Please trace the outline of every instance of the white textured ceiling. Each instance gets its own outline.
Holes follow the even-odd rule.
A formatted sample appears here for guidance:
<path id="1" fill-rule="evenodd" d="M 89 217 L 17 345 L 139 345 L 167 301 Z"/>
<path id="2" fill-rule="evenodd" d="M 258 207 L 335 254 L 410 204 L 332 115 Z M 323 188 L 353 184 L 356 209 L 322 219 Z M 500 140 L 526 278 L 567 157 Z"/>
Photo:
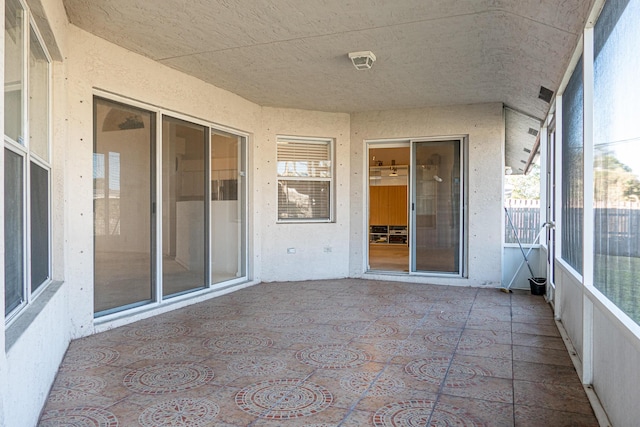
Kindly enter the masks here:
<path id="1" fill-rule="evenodd" d="M 71 23 L 107 40 L 235 93 L 260 105 L 340 112 L 398 109 L 442 105 L 499 102 L 537 118 L 543 118 L 550 105 L 537 98 L 541 85 L 556 91 L 594 0 L 195 0 L 63 0 Z M 372 50 L 378 58 L 371 70 L 359 71 L 352 66 L 347 53 L 362 50 Z"/>

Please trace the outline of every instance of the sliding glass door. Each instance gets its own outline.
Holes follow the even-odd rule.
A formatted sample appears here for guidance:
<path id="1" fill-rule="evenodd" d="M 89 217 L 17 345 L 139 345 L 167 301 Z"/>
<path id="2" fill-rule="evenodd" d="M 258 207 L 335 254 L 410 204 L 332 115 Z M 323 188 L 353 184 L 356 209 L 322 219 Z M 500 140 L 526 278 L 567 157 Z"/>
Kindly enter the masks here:
<path id="1" fill-rule="evenodd" d="M 211 263 L 211 283 L 218 283 L 246 276 L 246 208 L 245 201 L 246 197 L 245 162 L 245 138 L 225 132 L 214 130 L 211 135 L 211 246 L 212 250 Z"/>
<path id="2" fill-rule="evenodd" d="M 463 219 L 461 206 L 463 201 L 462 180 L 462 148 L 460 139 L 438 141 L 412 141 L 411 193 L 412 201 L 411 265 L 411 272 L 463 274 L 463 236 L 462 229 Z"/>
<path id="3" fill-rule="evenodd" d="M 206 199 L 207 141 L 208 131 L 206 127 L 170 117 L 164 116 L 162 122 L 163 148 L 162 153 L 162 241 L 162 280 L 163 296 L 178 295 L 196 289 L 204 288 L 206 284 L 206 267 L 208 263 L 206 231 L 207 224 L 205 220 L 207 211 Z"/>
<path id="4" fill-rule="evenodd" d="M 247 141 L 246 137 L 223 131 L 188 118 L 163 115 L 160 109 L 147 110 L 106 99 L 94 97 L 94 152 L 93 156 L 94 210 L 94 315 L 98 317 L 194 292 L 226 286 L 247 280 Z"/>
<path id="5" fill-rule="evenodd" d="M 140 305 L 153 300 L 153 257 L 155 217 L 153 208 L 155 175 L 154 171 L 155 113 L 96 97 L 94 104 L 95 125 L 94 132 L 94 242 L 95 248 L 94 281 L 94 312 L 106 314 L 115 310 Z"/>

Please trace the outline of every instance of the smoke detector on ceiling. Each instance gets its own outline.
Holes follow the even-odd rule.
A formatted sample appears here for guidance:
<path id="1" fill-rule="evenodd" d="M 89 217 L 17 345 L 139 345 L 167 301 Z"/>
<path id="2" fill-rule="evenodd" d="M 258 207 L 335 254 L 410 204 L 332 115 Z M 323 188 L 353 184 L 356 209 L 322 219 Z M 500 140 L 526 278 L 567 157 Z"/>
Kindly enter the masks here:
<path id="1" fill-rule="evenodd" d="M 370 69 L 375 61 L 377 57 L 370 51 L 360 51 L 358 52 L 350 52 L 348 55 L 356 69 L 361 70 Z"/>

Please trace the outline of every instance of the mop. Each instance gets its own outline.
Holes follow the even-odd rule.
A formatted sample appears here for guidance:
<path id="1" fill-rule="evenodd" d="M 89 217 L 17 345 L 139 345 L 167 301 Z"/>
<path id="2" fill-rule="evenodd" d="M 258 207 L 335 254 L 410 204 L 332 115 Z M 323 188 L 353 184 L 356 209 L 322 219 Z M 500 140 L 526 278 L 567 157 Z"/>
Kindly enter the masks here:
<path id="1" fill-rule="evenodd" d="M 521 261 L 512 278 L 508 285 L 505 287 L 501 287 L 499 291 L 506 293 L 511 293 L 511 287 L 521 268 L 526 263 L 531 276 L 529 277 L 533 278 L 534 274 L 532 269 L 529 263 L 528 257 L 534 247 L 532 245 L 525 254 L 524 250 L 521 243 L 516 229 L 513 223 L 510 215 L 506 207 L 504 207 L 505 212 L 507 216 L 508 221 L 512 229 L 521 252 L 523 256 L 523 260 Z M 549 223 L 544 223 L 539 232 L 533 242 L 534 246 L 539 240 L 543 231 Z"/>

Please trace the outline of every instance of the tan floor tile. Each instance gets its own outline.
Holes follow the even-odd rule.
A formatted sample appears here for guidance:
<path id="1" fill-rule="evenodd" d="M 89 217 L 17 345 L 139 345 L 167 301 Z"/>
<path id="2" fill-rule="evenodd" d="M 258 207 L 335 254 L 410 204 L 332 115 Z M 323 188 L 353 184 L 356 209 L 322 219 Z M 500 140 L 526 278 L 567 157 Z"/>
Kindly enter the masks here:
<path id="1" fill-rule="evenodd" d="M 546 383 L 514 380 L 514 402 L 518 405 L 525 405 L 545 408 L 553 410 L 586 414 L 592 414 L 593 412 L 586 395 L 581 385 L 550 384 Z"/>
<path id="2" fill-rule="evenodd" d="M 483 425 L 501 427 L 509 427 L 514 425 L 513 420 L 513 405 L 504 403 L 442 395 L 439 399 L 435 409 L 431 422 L 437 425 Z"/>
<path id="3" fill-rule="evenodd" d="M 411 421 L 465 423 L 498 426 L 527 425 L 596 425 L 591 408 L 562 342 L 548 305 L 540 298 L 520 290 L 508 295 L 493 289 L 464 288 L 354 279 L 263 284 L 72 342 L 66 355 L 44 409 L 42 419 L 62 425 L 80 415 L 98 422 L 116 419 L 122 426 L 153 426 L 184 413 L 192 424 L 226 427 L 252 426 L 370 426 L 394 416 L 396 425 Z"/>
<path id="4" fill-rule="evenodd" d="M 564 341 L 559 337 L 531 334 L 519 333 L 512 333 L 513 345 L 536 347 L 547 348 L 557 350 L 562 350 L 566 351 L 566 347 Z"/>
<path id="5" fill-rule="evenodd" d="M 594 415 L 589 413 L 588 415 L 570 412 L 549 410 L 544 408 L 521 405 L 516 405 L 515 410 L 515 423 L 516 427 L 536 427 L 543 426 L 566 427 L 598 427 L 599 425 Z"/>
<path id="6" fill-rule="evenodd" d="M 536 363 L 557 365 L 568 366 L 572 366 L 572 362 L 568 353 L 564 350 L 558 350 L 547 348 L 532 347 L 513 345 L 513 359 L 517 361 L 533 362 Z"/>

